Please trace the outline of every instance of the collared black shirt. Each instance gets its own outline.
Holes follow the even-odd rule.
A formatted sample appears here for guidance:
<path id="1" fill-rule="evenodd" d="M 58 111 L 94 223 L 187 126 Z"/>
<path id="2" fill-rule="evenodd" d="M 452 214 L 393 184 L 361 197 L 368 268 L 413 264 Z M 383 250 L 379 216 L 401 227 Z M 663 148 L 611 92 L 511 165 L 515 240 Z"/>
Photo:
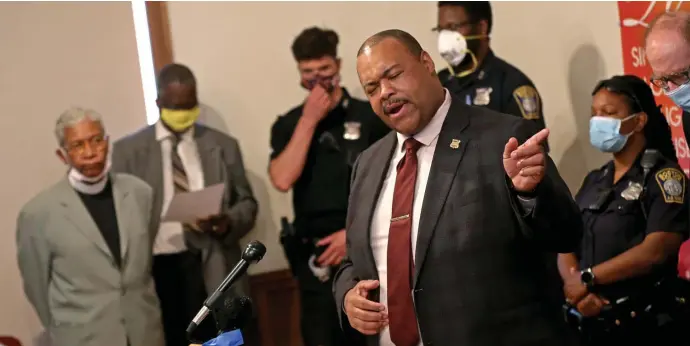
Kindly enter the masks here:
<path id="1" fill-rule="evenodd" d="M 644 171 L 640 163 L 641 154 L 631 169 L 614 184 L 614 165 L 612 161 L 601 168 L 588 174 L 575 198 L 580 208 L 585 229 L 577 254 L 581 268 L 589 268 L 611 259 L 642 243 L 648 234 L 656 232 L 667 232 L 683 234 L 687 238 L 689 224 L 688 213 L 687 179 L 677 163 L 663 157 L 644 179 Z M 675 275 L 677 258 L 674 257 L 653 272 L 645 276 L 616 283 L 602 288 L 602 294 L 609 299 L 616 299 L 640 290 L 648 289 L 655 281 L 667 275 Z M 641 187 L 646 187 L 640 195 Z"/>
<path id="2" fill-rule="evenodd" d="M 304 236 L 316 237 L 323 236 L 344 228 L 348 202 L 351 168 L 359 154 L 391 130 L 375 115 L 368 103 L 351 97 L 347 91 L 343 88 L 343 96 L 340 103 L 319 123 L 313 136 L 303 171 L 293 187 L 293 204 L 295 216 L 295 229 Z M 277 119 L 271 128 L 271 160 L 280 155 L 290 140 L 297 124 L 302 115 L 303 105 L 299 105 Z"/>
<path id="3" fill-rule="evenodd" d="M 499 112 L 525 118 L 534 122 L 536 131 L 546 128 L 543 116 L 543 104 L 541 98 L 532 81 L 521 71 L 516 67 L 497 57 L 490 51 L 481 64 L 474 72 L 466 76 L 460 77 L 453 76 L 447 68 L 440 71 L 438 76 L 444 87 L 469 105 L 486 107 Z"/>

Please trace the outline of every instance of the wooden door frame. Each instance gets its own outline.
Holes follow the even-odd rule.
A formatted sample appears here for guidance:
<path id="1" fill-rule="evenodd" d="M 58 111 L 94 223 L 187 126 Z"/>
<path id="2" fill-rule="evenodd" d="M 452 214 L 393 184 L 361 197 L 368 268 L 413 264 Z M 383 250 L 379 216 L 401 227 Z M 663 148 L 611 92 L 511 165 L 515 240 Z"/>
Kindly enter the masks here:
<path id="1" fill-rule="evenodd" d="M 146 7 L 151 48 L 153 57 L 154 69 L 156 76 L 162 67 L 174 61 L 173 50 L 167 5 L 166 1 L 146 1 Z"/>
<path id="2" fill-rule="evenodd" d="M 258 316 L 257 336 L 248 336 L 248 346 L 297 346 L 303 344 L 301 336 L 300 323 L 300 308 L 298 287 L 289 269 L 249 276 L 251 294 Z M 166 1 L 146 1 L 146 7 L 151 47 L 156 77 L 163 66 L 174 62 L 174 57 L 168 9 Z"/>

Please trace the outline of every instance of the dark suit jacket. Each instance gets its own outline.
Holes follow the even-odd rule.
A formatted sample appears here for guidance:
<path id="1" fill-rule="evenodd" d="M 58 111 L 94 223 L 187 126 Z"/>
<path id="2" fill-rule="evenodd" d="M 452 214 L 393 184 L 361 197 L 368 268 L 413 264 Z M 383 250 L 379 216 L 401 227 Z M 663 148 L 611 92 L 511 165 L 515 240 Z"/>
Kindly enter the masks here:
<path id="1" fill-rule="evenodd" d="M 510 188 L 502 163 L 503 148 L 510 137 L 516 137 L 521 144 L 533 134 L 533 128 L 526 120 L 465 104 L 454 96 L 450 109 L 439 136 L 424 198 L 417 242 L 413 292 L 416 312 L 424 345 L 518 346 L 569 345 L 570 333 L 561 316 L 560 306 L 562 297 L 554 264 L 545 262 L 548 253 L 573 251 L 581 234 L 582 224 L 578 209 L 552 161 L 548 160 L 547 175 L 537 189 L 536 203 L 529 213 L 525 213 Z M 334 293 L 338 308 L 342 312 L 344 296 L 359 280 L 378 279 L 370 243 L 370 226 L 374 210 L 396 141 L 396 133 L 392 132 L 361 154 L 354 168 L 347 222 L 348 259 L 335 276 Z M 378 336 L 367 337 L 367 345 L 378 345 Z M 453 138 L 461 141 L 460 148 L 454 149 L 449 146 Z M 341 321 L 346 328 L 349 323 L 345 314 L 341 312 Z M 373 299 L 379 300 L 375 291 Z"/>
<path id="2" fill-rule="evenodd" d="M 222 281 L 236 263 L 240 260 L 242 252 L 238 241 L 252 229 L 255 223 L 258 207 L 250 185 L 246 177 L 241 153 L 238 142 L 232 137 L 202 125 L 195 124 L 194 137 L 196 142 L 202 167 L 205 186 L 211 186 L 222 182 L 226 184 L 223 211 L 229 215 L 230 225 L 224 234 L 220 235 L 192 232 L 185 232 L 185 240 L 188 246 L 202 251 L 205 287 L 210 294 Z M 153 242 L 159 228 L 163 197 L 162 156 L 160 142 L 156 140 L 155 124 L 117 141 L 113 149 L 113 170 L 117 172 L 125 172 L 136 176 L 147 182 L 153 188 L 154 194 L 151 222 L 151 236 Z M 237 295 L 248 294 L 248 282 L 245 276 L 233 289 Z"/>

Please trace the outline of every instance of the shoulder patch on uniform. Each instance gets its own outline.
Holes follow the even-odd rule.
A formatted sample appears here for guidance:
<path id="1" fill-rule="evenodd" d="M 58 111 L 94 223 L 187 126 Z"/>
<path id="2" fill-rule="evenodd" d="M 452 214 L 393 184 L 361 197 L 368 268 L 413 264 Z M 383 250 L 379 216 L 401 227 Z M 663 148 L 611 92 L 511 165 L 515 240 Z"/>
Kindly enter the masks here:
<path id="1" fill-rule="evenodd" d="M 536 89 L 529 85 L 523 85 L 513 90 L 513 95 L 518 106 L 524 118 L 528 120 L 534 120 L 540 118 L 540 112 L 539 95 Z"/>
<path id="2" fill-rule="evenodd" d="M 666 203 L 677 203 L 682 204 L 684 200 L 684 196 L 686 187 L 686 180 L 683 172 L 676 168 L 665 168 L 658 171 L 655 175 L 656 180 L 659 186 Z"/>

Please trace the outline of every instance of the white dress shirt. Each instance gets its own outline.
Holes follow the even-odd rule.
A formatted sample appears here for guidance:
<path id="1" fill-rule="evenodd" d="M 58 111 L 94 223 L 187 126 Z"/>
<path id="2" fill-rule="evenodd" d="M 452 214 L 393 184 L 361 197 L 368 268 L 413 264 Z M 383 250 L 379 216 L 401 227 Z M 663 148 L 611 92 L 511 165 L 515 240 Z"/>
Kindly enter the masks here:
<path id="1" fill-rule="evenodd" d="M 370 241 L 380 283 L 380 301 L 387 309 L 387 251 L 394 190 L 397 173 L 396 168 L 397 164 L 404 156 L 403 142 L 409 137 L 398 133 L 396 148 L 390 162 L 388 171 L 384 179 L 379 198 L 372 219 Z M 417 150 L 418 164 L 418 171 L 416 181 L 413 205 L 411 239 L 413 262 L 415 258 L 415 254 L 418 232 L 419 221 L 428 179 L 439 134 L 450 107 L 451 99 L 450 92 L 446 88 L 444 101 L 430 122 L 423 130 L 413 137 L 423 145 Z M 385 327 L 380 334 L 380 346 L 395 346 L 390 339 L 389 327 Z M 420 340 L 419 346 L 423 346 Z"/>
<path id="2" fill-rule="evenodd" d="M 196 143 L 194 140 L 194 128 L 192 128 L 183 133 L 177 146 L 177 152 L 182 162 L 187 177 L 190 190 L 195 191 L 203 189 L 204 185 L 203 171 Z M 174 134 L 162 125 L 160 120 L 155 126 L 157 140 L 161 145 L 163 181 L 163 196 L 161 217 L 165 214 L 172 199 L 175 193 L 175 189 L 173 179 L 173 171 L 171 154 Z M 154 255 L 163 254 L 171 254 L 183 252 L 187 249 L 184 239 L 182 223 L 173 222 L 161 222 L 160 227 L 154 242 L 153 251 Z"/>

